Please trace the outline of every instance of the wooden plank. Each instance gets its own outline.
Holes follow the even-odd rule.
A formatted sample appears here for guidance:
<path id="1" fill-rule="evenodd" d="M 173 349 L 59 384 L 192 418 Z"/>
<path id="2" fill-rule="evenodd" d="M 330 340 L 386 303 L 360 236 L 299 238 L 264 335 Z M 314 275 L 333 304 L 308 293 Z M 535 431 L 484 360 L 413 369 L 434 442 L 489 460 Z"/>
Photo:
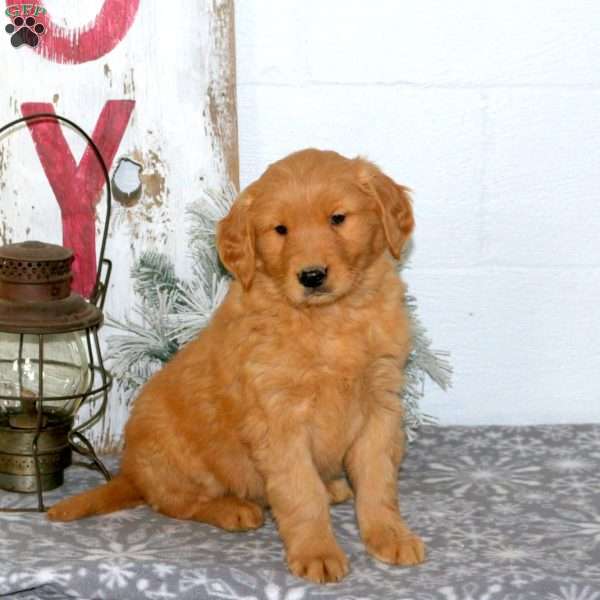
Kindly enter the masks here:
<path id="1" fill-rule="evenodd" d="M 119 320 L 127 315 L 135 301 L 129 271 L 140 253 L 151 248 L 167 253 L 173 259 L 181 276 L 190 274 L 186 207 L 201 196 L 203 188 L 219 188 L 230 182 L 239 186 L 239 173 L 235 87 L 234 0 L 201 0 L 188 4 L 184 14 L 175 13 L 169 3 L 123 0 L 49 0 L 39 3 L 35 22 L 46 27 L 35 49 L 25 44 L 14 48 L 7 33 L 0 41 L 0 60 L 4 66 L 0 90 L 0 124 L 22 115 L 23 106 L 51 109 L 74 120 L 99 141 L 107 158 L 113 153 L 112 172 L 122 158 L 140 164 L 141 191 L 132 197 L 116 194 L 106 255 L 115 263 L 105 311 Z M 96 256 L 104 223 L 105 199 L 94 185 L 98 167 L 84 157 L 85 142 L 65 126 L 59 131 L 34 125 L 34 136 L 25 126 L 0 137 L 0 238 L 3 244 L 34 238 L 61 244 L 65 226 L 80 237 L 78 285 L 85 289 L 84 274 L 89 275 L 89 263 L 82 259 L 91 254 Z M 127 397 L 113 390 L 106 419 L 92 434 L 92 440 L 106 449 L 118 445 L 129 408 Z M 88 233 L 82 234 L 83 218 L 61 214 L 60 205 L 67 206 L 70 201 L 83 215 L 86 201 L 94 207 Z M 113 331 L 103 328 L 103 345 Z M 14 13 L 2 26 L 15 21 Z M 105 113 L 111 105 L 113 110 L 109 119 Z M 16 5 L 7 0 L 7 8 Z"/>

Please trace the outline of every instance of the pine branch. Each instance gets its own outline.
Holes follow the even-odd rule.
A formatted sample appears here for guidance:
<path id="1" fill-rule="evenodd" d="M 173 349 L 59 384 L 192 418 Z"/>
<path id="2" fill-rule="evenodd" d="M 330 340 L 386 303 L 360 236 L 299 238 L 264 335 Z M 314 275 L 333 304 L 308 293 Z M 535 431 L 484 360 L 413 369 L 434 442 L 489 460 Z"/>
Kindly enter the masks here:
<path id="1" fill-rule="evenodd" d="M 405 412 L 405 427 L 409 441 L 414 439 L 417 429 L 423 424 L 435 423 L 436 419 L 430 415 L 423 413 L 419 405 L 425 393 L 426 376 L 428 377 L 441 388 L 446 391 L 451 384 L 452 368 L 447 358 L 449 353 L 431 349 L 431 341 L 417 314 L 416 299 L 410 295 L 405 295 L 405 302 L 408 312 L 411 329 L 412 341 L 412 348 L 405 366 L 405 385 L 402 395 Z"/>
<path id="2" fill-rule="evenodd" d="M 405 303 L 407 307 L 410 319 L 413 347 L 411 354 L 408 361 L 408 368 L 414 368 L 423 372 L 429 376 L 439 387 L 445 391 L 451 386 L 452 368 L 448 359 L 449 353 L 445 351 L 431 350 L 431 341 L 426 332 L 417 313 L 417 308 L 416 299 L 410 295 L 405 296 Z"/>
<path id="3" fill-rule="evenodd" d="M 133 307 L 133 315 L 137 320 L 128 317 L 122 322 L 109 317 L 106 324 L 124 333 L 111 336 L 108 341 L 111 369 L 115 378 L 125 389 L 134 390 L 144 383 L 151 375 L 162 367 L 180 349 L 177 340 L 173 339 L 172 332 L 174 326 L 176 297 L 179 292 L 157 291 L 155 297 L 156 305 L 144 304 Z"/>
<path id="4" fill-rule="evenodd" d="M 154 251 L 146 251 L 141 255 L 131 271 L 131 276 L 134 282 L 134 291 L 141 297 L 142 303 L 149 307 L 156 308 L 159 303 L 159 295 L 165 292 L 177 294 L 181 287 L 182 283 L 175 273 L 175 269 L 171 260 L 167 255 Z"/>
<path id="5" fill-rule="evenodd" d="M 218 222 L 226 216 L 236 195 L 235 189 L 231 184 L 220 190 L 203 190 L 203 194 L 202 198 L 193 203 L 187 210 L 191 220 L 192 226 L 190 234 L 190 240 L 191 244 L 194 249 L 193 253 L 198 252 L 204 252 L 213 253 L 215 249 L 216 226 Z"/>
<path id="6" fill-rule="evenodd" d="M 207 292 L 208 283 L 203 281 L 200 285 L 193 285 L 182 291 L 181 301 L 184 307 L 173 319 L 174 326 L 170 333 L 180 346 L 188 343 L 204 328 L 212 315 L 224 299 L 229 286 L 230 278 L 227 274 L 220 277 L 218 273 L 213 273 L 210 285 Z"/>

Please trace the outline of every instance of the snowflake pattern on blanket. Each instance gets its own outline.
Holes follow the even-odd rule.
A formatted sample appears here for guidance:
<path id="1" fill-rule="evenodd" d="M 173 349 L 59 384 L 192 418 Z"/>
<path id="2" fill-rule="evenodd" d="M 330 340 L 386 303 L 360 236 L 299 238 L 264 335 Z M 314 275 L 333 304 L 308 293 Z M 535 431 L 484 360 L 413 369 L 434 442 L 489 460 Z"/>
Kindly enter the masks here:
<path id="1" fill-rule="evenodd" d="M 376 561 L 367 554 L 359 538 L 352 502 L 332 508 L 332 519 L 337 538 L 351 559 L 351 573 L 339 584 L 320 586 L 305 583 L 289 574 L 284 563 L 283 548 L 272 519 L 259 531 L 230 534 L 203 524 L 168 519 L 144 507 L 66 524 L 52 523 L 39 514 L 0 513 L 0 596 L 31 600 L 74 598 L 116 600 L 179 600 L 208 598 L 238 600 L 300 600 L 312 598 L 356 600 L 600 600 L 600 425 L 561 426 L 425 428 L 410 449 L 399 479 L 402 509 L 411 527 L 423 537 L 428 547 L 428 562 L 415 568 L 398 568 Z M 98 483 L 98 476 L 75 466 L 67 471 L 67 485 L 49 494 L 53 500 Z M 2 506 L 31 504 L 31 497 L 0 493 Z"/>

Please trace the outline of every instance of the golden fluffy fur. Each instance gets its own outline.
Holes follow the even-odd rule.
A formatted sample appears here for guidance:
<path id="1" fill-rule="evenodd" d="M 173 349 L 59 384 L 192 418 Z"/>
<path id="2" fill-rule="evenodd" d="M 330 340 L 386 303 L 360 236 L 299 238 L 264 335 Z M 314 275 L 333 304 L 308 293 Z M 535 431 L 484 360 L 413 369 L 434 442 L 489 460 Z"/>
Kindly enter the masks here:
<path id="1" fill-rule="evenodd" d="M 327 505 L 354 496 L 358 523 L 367 550 L 382 561 L 409 566 L 424 561 L 424 546 L 400 517 L 397 498 L 397 471 L 403 452 L 402 412 L 397 393 L 403 384 L 403 368 L 411 345 L 403 299 L 405 291 L 394 265 L 414 225 L 408 193 L 365 159 L 347 159 L 336 153 L 308 149 L 291 155 L 275 163 L 240 195 L 218 229 L 218 248 L 222 261 L 235 277 L 227 296 L 202 334 L 178 353 L 140 392 L 125 430 L 125 446 L 120 473 L 110 483 L 56 504 L 48 513 L 50 519 L 66 521 L 144 503 L 171 517 L 197 520 L 230 530 L 254 529 L 263 523 L 263 509 L 270 505 L 285 545 L 288 565 L 294 574 L 316 582 L 337 581 L 348 572 L 348 560 L 334 538 Z M 298 278 L 303 269 L 327 268 L 323 284 L 306 288 Z"/>

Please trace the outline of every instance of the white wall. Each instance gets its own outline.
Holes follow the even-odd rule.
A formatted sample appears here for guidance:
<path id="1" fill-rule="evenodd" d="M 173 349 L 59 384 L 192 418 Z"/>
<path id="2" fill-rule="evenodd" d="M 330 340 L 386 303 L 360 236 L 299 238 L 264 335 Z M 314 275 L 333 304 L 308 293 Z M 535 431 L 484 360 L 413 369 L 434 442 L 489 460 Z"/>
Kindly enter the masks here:
<path id="1" fill-rule="evenodd" d="M 451 351 L 455 372 L 453 389 L 446 395 L 430 385 L 424 408 L 445 423 L 520 423 L 600 421 L 600 3 L 596 0 L 508 0 L 493 3 L 476 0 L 301 0 L 237 0 L 236 12 L 241 179 L 243 186 L 259 175 L 270 162 L 306 145 L 334 149 L 347 155 L 365 154 L 397 180 L 414 188 L 417 227 L 410 268 L 405 275 L 436 346 Z"/>

